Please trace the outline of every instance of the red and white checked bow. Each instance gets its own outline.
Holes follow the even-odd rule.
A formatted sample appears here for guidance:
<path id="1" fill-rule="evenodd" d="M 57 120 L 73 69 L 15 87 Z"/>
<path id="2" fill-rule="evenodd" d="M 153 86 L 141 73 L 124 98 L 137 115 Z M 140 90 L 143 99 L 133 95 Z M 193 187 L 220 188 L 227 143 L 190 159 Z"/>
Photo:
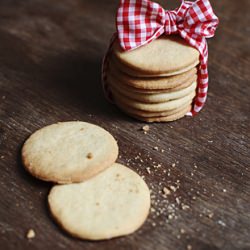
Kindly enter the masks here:
<path id="1" fill-rule="evenodd" d="M 182 0 L 182 4 L 178 9 L 170 11 L 166 11 L 157 3 L 146 0 L 121 0 L 121 2 L 117 14 L 117 33 L 121 47 L 126 51 L 132 50 L 149 43 L 156 39 L 163 34 L 178 34 L 188 42 L 191 46 L 196 48 L 200 53 L 200 65 L 198 73 L 198 85 L 197 92 L 191 116 L 200 111 L 204 105 L 207 97 L 208 83 L 208 71 L 207 67 L 208 55 L 208 49 L 206 39 L 214 36 L 214 34 L 219 22 L 218 18 L 214 13 L 209 0 L 198 0 L 194 2 L 186 1 Z"/>

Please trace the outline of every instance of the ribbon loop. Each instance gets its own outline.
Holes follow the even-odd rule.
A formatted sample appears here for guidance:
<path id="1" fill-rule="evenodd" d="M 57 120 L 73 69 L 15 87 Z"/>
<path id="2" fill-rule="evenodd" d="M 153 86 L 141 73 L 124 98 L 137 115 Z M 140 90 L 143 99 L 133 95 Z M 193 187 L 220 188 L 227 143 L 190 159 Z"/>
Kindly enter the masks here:
<path id="1" fill-rule="evenodd" d="M 165 34 L 168 35 L 176 33 L 178 29 L 177 26 L 177 15 L 175 11 L 166 11 L 165 14 Z"/>

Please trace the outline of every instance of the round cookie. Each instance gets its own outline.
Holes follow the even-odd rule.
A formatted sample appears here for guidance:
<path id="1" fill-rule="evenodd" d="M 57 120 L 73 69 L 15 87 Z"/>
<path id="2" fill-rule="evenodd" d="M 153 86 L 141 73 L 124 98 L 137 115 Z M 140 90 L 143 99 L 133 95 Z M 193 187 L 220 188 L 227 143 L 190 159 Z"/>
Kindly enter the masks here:
<path id="1" fill-rule="evenodd" d="M 95 125 L 83 122 L 76 121 L 72 122 L 66 122 L 54 124 L 43 128 L 31 135 L 25 143 L 22 149 L 22 159 L 25 169 L 34 176 L 45 181 L 50 181 L 63 184 L 64 183 L 80 182 L 90 178 L 107 168 L 116 161 L 118 154 L 118 148 L 117 143 L 111 134 L 102 128 Z"/>
<path id="2" fill-rule="evenodd" d="M 179 74 L 187 71 L 199 64 L 199 52 L 194 48 L 188 45 L 186 41 L 177 35 L 173 35 L 169 36 L 164 35 L 159 38 L 153 41 L 146 46 L 142 46 L 138 48 L 131 51 L 125 52 L 121 49 L 117 38 L 114 44 L 113 48 L 113 52 L 114 58 L 128 69 L 131 70 L 130 75 L 140 76 L 147 75 L 145 76 L 174 75 Z"/>
<path id="3" fill-rule="evenodd" d="M 190 101 L 192 101 L 196 94 L 195 91 L 192 92 L 184 97 L 178 99 L 165 102 L 157 103 L 145 103 L 133 100 L 133 99 L 126 97 L 118 91 L 110 86 L 109 86 L 111 90 L 115 102 L 121 102 L 128 106 L 132 108 L 149 112 L 161 112 L 171 110 L 179 107 Z"/>
<path id="4" fill-rule="evenodd" d="M 116 84 L 120 86 L 122 86 L 122 88 L 126 89 L 126 91 L 135 93 L 144 94 L 159 94 L 175 92 L 176 91 L 181 90 L 190 86 L 193 82 L 197 81 L 197 75 L 195 75 L 190 79 L 186 82 L 175 87 L 166 89 L 142 89 L 136 88 L 126 84 L 126 83 L 119 79 L 120 78 L 115 76 L 110 72 L 108 72 L 107 77 L 107 82 L 109 83 Z"/>
<path id="5" fill-rule="evenodd" d="M 117 100 L 116 99 L 116 104 L 120 109 L 126 113 L 133 115 L 134 115 L 137 117 L 143 117 L 147 118 L 158 117 L 164 117 L 169 116 L 182 111 L 183 109 L 188 107 L 191 105 L 192 101 L 192 100 L 181 106 L 175 109 L 159 112 L 149 112 L 141 110 L 135 109 L 126 105 L 127 104 L 122 103 Z"/>
<path id="6" fill-rule="evenodd" d="M 154 78 L 169 77 L 177 75 L 183 74 L 197 67 L 199 63 L 198 61 L 197 61 L 192 64 L 188 66 L 187 67 L 177 71 L 166 73 L 157 73 L 153 74 L 153 73 L 142 72 L 135 70 L 132 69 L 122 64 L 117 62 L 115 63 L 120 66 L 117 66 L 126 74 L 134 77 L 141 78 Z"/>
<path id="7" fill-rule="evenodd" d="M 98 175 L 82 183 L 57 186 L 53 187 L 48 197 L 49 207 L 52 215 L 62 228 L 72 235 L 79 238 L 90 240 L 103 240 L 130 234 L 142 226 L 148 215 L 150 207 L 150 193 L 146 184 L 140 176 L 130 169 L 122 165 L 115 163 L 109 168 Z"/>
<path id="8" fill-rule="evenodd" d="M 172 100 L 178 99 L 184 97 L 194 91 L 196 91 L 195 90 L 197 86 L 197 82 L 193 82 L 191 85 L 186 88 L 173 92 L 165 93 L 149 94 L 145 94 L 135 93 L 128 91 L 126 91 L 126 88 L 123 88 L 123 85 L 114 84 L 111 80 L 109 83 L 112 87 L 114 89 L 117 91 L 118 91 L 123 95 L 134 100 L 147 103 L 155 103 L 166 102 Z"/>
<path id="9" fill-rule="evenodd" d="M 183 118 L 187 113 L 191 111 L 192 107 L 190 104 L 189 106 L 188 106 L 174 114 L 166 116 L 154 117 L 144 117 L 138 116 L 131 114 L 130 115 L 136 119 L 139 120 L 150 123 L 157 122 L 170 122 Z"/>
<path id="10" fill-rule="evenodd" d="M 122 67 L 121 69 L 117 66 L 115 64 L 111 59 L 109 63 L 109 66 L 108 75 L 110 74 L 124 83 L 135 88 L 146 90 L 157 90 L 168 89 L 176 87 L 184 83 L 190 82 L 189 83 L 193 82 L 194 77 L 197 77 L 197 68 L 195 67 L 184 73 L 177 75 L 166 77 L 135 77 L 122 72 Z"/>

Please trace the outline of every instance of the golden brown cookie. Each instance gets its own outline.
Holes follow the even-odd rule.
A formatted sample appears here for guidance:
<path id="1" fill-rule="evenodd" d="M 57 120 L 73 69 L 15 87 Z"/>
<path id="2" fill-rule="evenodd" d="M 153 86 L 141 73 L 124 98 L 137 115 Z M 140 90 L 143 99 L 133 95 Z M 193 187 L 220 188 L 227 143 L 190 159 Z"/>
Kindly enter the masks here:
<path id="1" fill-rule="evenodd" d="M 177 75 L 166 77 L 134 77 L 125 73 L 123 73 L 122 68 L 121 68 L 114 63 L 111 58 L 110 62 L 107 75 L 112 77 L 117 79 L 121 82 L 125 84 L 138 89 L 149 90 L 156 90 L 169 89 L 174 88 L 185 83 L 189 83 L 194 82 L 194 78 L 198 77 L 197 76 L 197 68 L 195 67 L 184 73 Z"/>
<path id="2" fill-rule="evenodd" d="M 126 70 L 125 72 L 130 75 L 139 76 L 167 76 L 176 75 L 187 71 L 199 64 L 199 51 L 192 47 L 183 39 L 179 35 L 174 35 L 168 36 L 164 35 L 150 43 L 146 46 L 142 46 L 138 48 L 131 51 L 124 52 L 121 48 L 117 39 L 115 42 L 113 48 L 113 53 L 114 57 L 119 63 L 123 65 Z"/>
<path id="3" fill-rule="evenodd" d="M 137 101 L 134 100 L 125 96 L 119 91 L 118 91 L 110 86 L 109 86 L 112 92 L 113 98 L 114 96 L 114 101 L 120 102 L 132 108 L 149 112 L 161 112 L 170 110 L 181 107 L 182 106 L 187 103 L 187 102 L 192 101 L 196 94 L 195 91 L 192 92 L 186 96 L 178 99 L 165 102 L 157 103 L 145 103 Z"/>
<path id="4" fill-rule="evenodd" d="M 195 75 L 186 82 L 175 87 L 166 89 L 150 89 L 136 88 L 126 84 L 126 83 L 119 79 L 119 77 L 115 77 L 112 73 L 108 72 L 107 77 L 107 82 L 110 83 L 116 84 L 120 86 L 122 86 L 122 88 L 126 89 L 126 91 L 135 93 L 144 94 L 153 94 L 168 93 L 178 91 L 190 86 L 193 82 L 197 81 L 197 75 Z"/>
<path id="5" fill-rule="evenodd" d="M 31 135 L 25 143 L 22 149 L 22 159 L 25 169 L 34 176 L 40 179 L 57 183 L 66 183 L 81 182 L 94 176 L 110 166 L 116 161 L 118 154 L 118 148 L 117 143 L 111 134 L 102 128 L 98 126 L 84 122 L 64 122 L 55 124 L 42 128 Z"/>
<path id="6" fill-rule="evenodd" d="M 140 176 L 130 169 L 120 164 L 115 163 L 112 166 L 96 176 L 82 183 L 65 185 L 59 185 L 52 188 L 48 197 L 48 201 L 50 210 L 57 223 L 65 230 L 72 235 L 79 238 L 90 240 L 103 240 L 130 234 L 140 228 L 145 221 L 148 215 L 150 207 L 150 194 L 149 189 L 146 184 Z"/>
<path id="7" fill-rule="evenodd" d="M 136 119 L 142 121 L 151 123 L 156 122 L 171 122 L 179 119 L 184 117 L 187 113 L 191 111 L 192 106 L 190 105 L 181 110 L 176 113 L 169 115 L 165 116 L 153 117 L 145 117 L 139 116 L 132 114 L 129 115 L 133 117 Z"/>
<path id="8" fill-rule="evenodd" d="M 129 106 L 125 104 L 120 102 L 117 99 L 116 104 L 122 111 L 123 111 L 128 114 L 134 115 L 137 117 L 143 117 L 147 118 L 156 117 L 164 117 L 169 116 L 182 111 L 184 109 L 190 106 L 192 102 L 192 100 L 177 108 L 170 110 L 158 112 L 150 112 L 136 109 Z"/>
<path id="9" fill-rule="evenodd" d="M 197 82 L 194 82 L 189 86 L 183 89 L 174 92 L 164 93 L 147 94 L 143 93 L 135 93 L 131 91 L 127 91 L 123 86 L 124 85 L 119 85 L 110 81 L 109 83 L 111 87 L 111 89 L 113 89 L 119 92 L 124 96 L 137 101 L 145 103 L 158 103 L 165 102 L 181 98 L 186 96 L 192 92 L 195 91 L 197 86 Z"/>

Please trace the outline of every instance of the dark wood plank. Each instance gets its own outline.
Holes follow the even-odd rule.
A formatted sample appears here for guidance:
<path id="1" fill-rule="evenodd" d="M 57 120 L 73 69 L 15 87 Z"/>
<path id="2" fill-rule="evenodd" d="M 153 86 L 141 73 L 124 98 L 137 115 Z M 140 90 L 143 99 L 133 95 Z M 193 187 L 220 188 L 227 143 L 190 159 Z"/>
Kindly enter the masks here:
<path id="1" fill-rule="evenodd" d="M 208 101 L 204 111 L 194 118 L 186 118 L 170 124 L 152 124 L 146 136 L 140 129 L 144 124 L 127 117 L 104 99 L 100 82 L 100 73 L 101 61 L 110 37 L 114 30 L 114 19 L 118 1 L 53 0 L 1 0 L 0 5 L 0 194 L 1 199 L 0 214 L 0 249 L 166 249 L 186 249 L 189 244 L 194 249 L 249 249 L 250 215 L 249 131 L 250 91 L 249 80 L 250 76 L 249 19 L 248 11 L 250 4 L 248 0 L 234 1 L 213 1 L 214 8 L 221 21 L 216 37 L 210 41 L 210 89 Z M 117 138 L 120 148 L 119 162 L 126 164 L 144 176 L 152 191 L 153 208 L 155 209 L 141 230 L 131 236 L 96 243 L 77 240 L 64 233 L 50 218 L 46 201 L 51 185 L 34 179 L 24 171 L 20 159 L 20 151 L 22 144 L 29 135 L 37 129 L 55 121 L 81 120 L 97 124 L 107 129 Z M 171 186 L 180 187 L 167 198 L 162 197 L 162 188 Z M 36 237 L 30 241 L 25 238 L 26 232 L 31 228 L 35 229 Z M 161 163 L 160 169 L 152 167 Z M 177 5 L 172 1 L 169 6 Z M 151 174 L 146 171 L 149 166 Z M 159 147 L 158 151 L 152 148 Z"/>

